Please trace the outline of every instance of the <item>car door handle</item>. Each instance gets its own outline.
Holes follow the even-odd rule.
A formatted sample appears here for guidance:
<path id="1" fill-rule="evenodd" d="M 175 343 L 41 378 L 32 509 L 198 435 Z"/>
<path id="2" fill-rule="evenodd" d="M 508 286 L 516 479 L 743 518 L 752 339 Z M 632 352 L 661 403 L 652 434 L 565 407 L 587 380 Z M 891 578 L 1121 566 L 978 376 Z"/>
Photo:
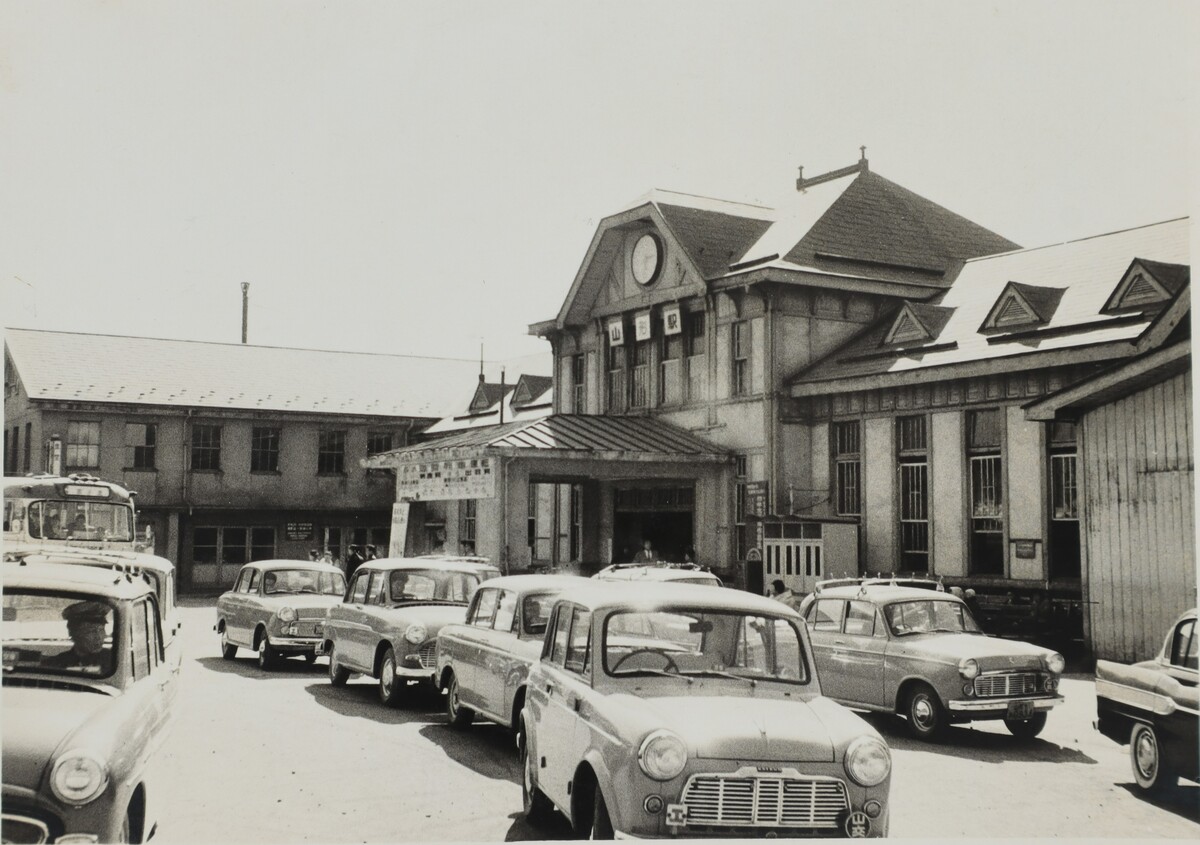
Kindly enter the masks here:
<path id="1" fill-rule="evenodd" d="M 547 694 L 553 695 L 554 689 L 554 685 L 551 683 L 547 683 L 545 689 Z"/>
<path id="2" fill-rule="evenodd" d="M 847 645 L 847 641 L 841 640 L 836 639 L 832 641 L 836 645 L 844 646 Z"/>

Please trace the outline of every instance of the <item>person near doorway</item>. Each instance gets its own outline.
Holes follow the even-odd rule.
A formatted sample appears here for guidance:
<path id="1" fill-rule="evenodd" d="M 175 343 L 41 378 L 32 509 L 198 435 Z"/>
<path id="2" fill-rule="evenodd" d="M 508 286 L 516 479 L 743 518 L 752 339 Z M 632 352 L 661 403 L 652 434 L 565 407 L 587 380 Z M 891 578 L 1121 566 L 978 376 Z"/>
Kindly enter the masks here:
<path id="1" fill-rule="evenodd" d="M 347 579 L 353 576 L 355 571 L 366 559 L 360 552 L 359 546 L 355 544 L 351 544 L 348 548 L 348 553 L 346 559 L 346 575 Z"/>
<path id="2" fill-rule="evenodd" d="M 368 544 L 366 547 L 365 559 L 368 561 L 378 559 L 379 557 L 378 551 L 376 546 L 372 544 Z"/>
<path id="3" fill-rule="evenodd" d="M 643 540 L 643 547 L 633 558 L 633 563 L 651 563 L 656 562 L 659 558 L 658 554 L 653 548 L 652 542 L 648 537 Z"/>
<path id="4" fill-rule="evenodd" d="M 793 609 L 797 609 L 802 597 L 787 587 L 781 579 L 776 579 L 771 582 L 769 596 Z"/>

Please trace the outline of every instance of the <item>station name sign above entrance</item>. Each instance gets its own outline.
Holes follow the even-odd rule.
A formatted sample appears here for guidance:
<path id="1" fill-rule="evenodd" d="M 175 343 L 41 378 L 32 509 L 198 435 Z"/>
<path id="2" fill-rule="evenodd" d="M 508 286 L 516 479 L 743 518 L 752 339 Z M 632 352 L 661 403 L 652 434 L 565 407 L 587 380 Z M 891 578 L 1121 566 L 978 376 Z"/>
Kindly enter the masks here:
<path id="1" fill-rule="evenodd" d="M 456 500 L 490 498 L 495 496 L 495 467 L 491 458 L 473 458 L 469 459 L 451 459 L 398 465 L 396 469 L 396 484 L 397 498 L 401 500 Z"/>

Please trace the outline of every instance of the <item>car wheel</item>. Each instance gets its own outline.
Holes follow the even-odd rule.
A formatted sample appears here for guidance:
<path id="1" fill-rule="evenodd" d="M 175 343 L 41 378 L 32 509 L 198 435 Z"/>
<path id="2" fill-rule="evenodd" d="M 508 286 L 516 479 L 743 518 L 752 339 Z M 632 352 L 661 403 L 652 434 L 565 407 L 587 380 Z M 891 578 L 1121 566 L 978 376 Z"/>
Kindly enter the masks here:
<path id="1" fill-rule="evenodd" d="M 389 647 L 382 658 L 379 675 L 379 698 L 386 706 L 397 706 L 400 702 L 405 684 L 404 680 L 397 675 L 394 650 Z"/>
<path id="2" fill-rule="evenodd" d="M 231 660 L 235 658 L 237 651 L 237 646 L 231 643 L 228 638 L 227 629 L 223 627 L 220 634 L 221 653 L 224 660 Z"/>
<path id="3" fill-rule="evenodd" d="M 278 661 L 278 653 L 270 643 L 268 636 L 264 632 L 259 640 L 257 652 L 258 665 L 260 669 L 267 670 L 274 669 Z"/>
<path id="4" fill-rule="evenodd" d="M 329 680 L 332 685 L 338 687 L 343 686 L 347 683 L 350 674 L 349 670 L 342 666 L 337 659 L 335 647 L 331 644 L 329 652 Z"/>
<path id="5" fill-rule="evenodd" d="M 456 675 L 452 670 L 449 674 L 446 690 L 446 703 L 448 720 L 451 727 L 458 728 L 465 728 L 471 724 L 475 715 L 473 709 L 462 704 L 459 692 L 459 687 Z"/>
<path id="6" fill-rule="evenodd" d="M 930 686 L 921 683 L 910 692 L 907 701 L 906 712 L 909 731 L 916 738 L 929 741 L 938 738 L 945 728 L 946 720 L 945 713 L 937 694 Z"/>
<path id="7" fill-rule="evenodd" d="M 521 732 L 520 755 L 522 766 L 522 790 L 524 814 L 530 821 L 536 823 L 544 821 L 548 818 L 553 808 L 551 802 L 537 786 L 536 775 L 536 760 L 528 752 L 529 747 L 528 740 L 527 726 L 522 722 Z"/>
<path id="8" fill-rule="evenodd" d="M 614 833 L 610 817 L 600 788 L 597 784 L 593 789 L 593 797 L 592 810 L 586 838 L 594 840 L 614 840 Z"/>
<path id="9" fill-rule="evenodd" d="M 1158 792 L 1176 784 L 1177 776 L 1164 762 L 1159 741 L 1153 727 L 1140 723 L 1133 725 L 1130 741 L 1130 756 L 1133 773 L 1138 787 L 1147 792 Z"/>
<path id="10" fill-rule="evenodd" d="M 1047 714 L 1043 712 L 1035 714 L 1032 718 L 1023 720 L 1005 719 L 1005 726 L 1015 737 L 1026 740 L 1035 738 L 1043 731 L 1047 721 Z"/>

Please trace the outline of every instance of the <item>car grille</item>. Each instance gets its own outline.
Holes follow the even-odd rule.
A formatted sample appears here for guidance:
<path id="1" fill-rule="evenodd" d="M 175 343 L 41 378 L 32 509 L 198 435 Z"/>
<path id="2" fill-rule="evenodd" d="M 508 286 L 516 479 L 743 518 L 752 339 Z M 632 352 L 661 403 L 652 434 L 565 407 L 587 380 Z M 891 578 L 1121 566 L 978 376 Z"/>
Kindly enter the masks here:
<path id="1" fill-rule="evenodd" d="M 436 640 L 432 640 L 421 645 L 418 654 L 422 667 L 428 669 L 436 668 Z"/>
<path id="2" fill-rule="evenodd" d="M 685 787 L 682 801 L 687 807 L 687 824 L 703 826 L 762 826 L 796 828 L 837 828 L 840 814 L 848 808 L 848 801 L 844 782 L 834 778 L 793 778 L 774 776 L 756 776 L 703 774 L 692 776 Z"/>
<path id="3" fill-rule="evenodd" d="M 300 608 L 296 611 L 298 619 L 324 619 L 326 615 L 326 608 L 317 607 L 315 608 Z"/>
<path id="4" fill-rule="evenodd" d="M 980 697 L 1006 697 L 1035 694 L 1040 691 L 1039 686 L 1039 677 L 1037 673 L 1028 672 L 1024 673 L 1013 673 L 980 675 L 974 680 L 975 694 Z"/>
<path id="5" fill-rule="evenodd" d="M 51 836 L 51 823 L 20 812 L 15 813 L 3 813 L 0 822 L 0 841 L 17 845 L 39 845 L 50 840 Z"/>

